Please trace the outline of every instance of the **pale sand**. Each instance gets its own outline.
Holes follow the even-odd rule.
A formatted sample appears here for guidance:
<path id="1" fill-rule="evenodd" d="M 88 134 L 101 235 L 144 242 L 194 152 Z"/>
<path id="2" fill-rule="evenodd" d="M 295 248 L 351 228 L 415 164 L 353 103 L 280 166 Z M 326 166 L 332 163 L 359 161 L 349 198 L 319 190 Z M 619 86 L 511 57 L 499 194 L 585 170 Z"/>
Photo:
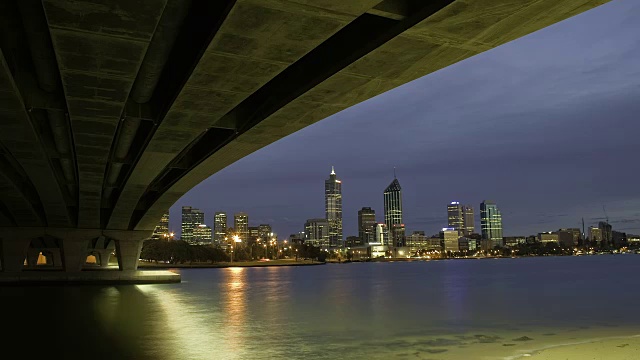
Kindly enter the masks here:
<path id="1" fill-rule="evenodd" d="M 631 337 L 620 337 L 578 344 L 569 344 L 550 348 L 540 351 L 531 352 L 531 356 L 525 356 L 519 357 L 520 359 L 551 360 L 634 360 L 640 359 L 640 336 L 633 336 Z"/>

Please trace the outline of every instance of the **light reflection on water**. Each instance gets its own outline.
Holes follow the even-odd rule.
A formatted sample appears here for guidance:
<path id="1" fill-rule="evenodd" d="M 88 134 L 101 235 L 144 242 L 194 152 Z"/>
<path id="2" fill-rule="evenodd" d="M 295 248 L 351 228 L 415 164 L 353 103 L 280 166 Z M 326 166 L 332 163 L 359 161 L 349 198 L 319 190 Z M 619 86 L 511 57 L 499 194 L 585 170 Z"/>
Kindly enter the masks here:
<path id="1" fill-rule="evenodd" d="M 70 359 L 90 351 L 93 358 L 177 359 L 382 359 L 398 356 L 435 359 L 465 358 L 465 350 L 493 357 L 505 356 L 532 348 L 599 337 L 640 333 L 640 312 L 632 311 L 640 294 L 640 283 L 635 276 L 616 276 L 611 274 L 637 274 L 640 270 L 640 255 L 612 256 L 489 260 L 462 260 L 404 263 L 360 263 L 302 267 L 191 269 L 181 271 L 184 280 L 182 284 L 103 287 L 13 287 L 0 289 L 0 306 L 8 310 L 5 323 L 15 331 L 2 346 L 29 346 L 27 339 L 37 339 L 40 346 Z M 513 341 L 523 335 L 534 339 L 526 342 Z M 43 298 L 47 308 L 56 310 L 43 312 Z M 27 338 L 19 334 L 32 334 Z"/>

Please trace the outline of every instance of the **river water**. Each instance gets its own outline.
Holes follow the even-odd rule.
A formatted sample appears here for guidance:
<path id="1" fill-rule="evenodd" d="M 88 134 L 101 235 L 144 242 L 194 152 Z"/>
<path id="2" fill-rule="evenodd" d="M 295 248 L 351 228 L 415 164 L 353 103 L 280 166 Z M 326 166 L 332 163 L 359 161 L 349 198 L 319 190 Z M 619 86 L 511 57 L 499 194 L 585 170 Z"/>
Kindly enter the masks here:
<path id="1" fill-rule="evenodd" d="M 2 352 L 16 350 L 20 358 L 151 359 L 516 359 L 544 347 L 614 336 L 640 335 L 640 255 L 624 255 L 465 260 L 459 259 L 418 262 L 358 263 L 295 267 L 201 269 L 181 269 L 182 284 L 120 286 L 0 287 L 0 301 L 3 311 Z"/>

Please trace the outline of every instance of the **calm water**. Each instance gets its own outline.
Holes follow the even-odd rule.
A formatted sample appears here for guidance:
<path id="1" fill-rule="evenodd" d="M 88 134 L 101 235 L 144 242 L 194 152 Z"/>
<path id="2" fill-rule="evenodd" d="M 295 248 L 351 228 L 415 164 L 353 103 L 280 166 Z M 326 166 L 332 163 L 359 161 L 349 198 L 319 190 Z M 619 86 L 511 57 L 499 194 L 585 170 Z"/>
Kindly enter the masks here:
<path id="1" fill-rule="evenodd" d="M 14 347 L 23 358 L 57 355 L 67 358 L 154 359 L 376 359 L 399 358 L 437 359 L 456 358 L 502 358 L 538 347 L 599 337 L 640 334 L 640 255 L 603 255 L 599 256 L 434 261 L 428 262 L 360 263 L 299 267 L 192 269 L 181 271 L 183 283 L 168 285 L 0 288 L 3 317 L 2 345 L 4 354 Z"/>

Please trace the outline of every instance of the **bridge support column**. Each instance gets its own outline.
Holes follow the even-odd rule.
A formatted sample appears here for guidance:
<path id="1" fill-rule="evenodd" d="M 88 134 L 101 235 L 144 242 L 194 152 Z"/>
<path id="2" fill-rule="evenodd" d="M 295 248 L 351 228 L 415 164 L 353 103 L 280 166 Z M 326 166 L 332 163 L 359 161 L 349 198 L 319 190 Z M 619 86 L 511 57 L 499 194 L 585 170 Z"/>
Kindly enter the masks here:
<path id="1" fill-rule="evenodd" d="M 2 267 L 3 272 L 18 272 L 22 271 L 30 242 L 31 238 L 18 238 L 11 236 L 13 234 L 3 234 L 3 238 L 0 240 L 2 245 L 1 251 L 2 259 L 1 257 Z"/>

